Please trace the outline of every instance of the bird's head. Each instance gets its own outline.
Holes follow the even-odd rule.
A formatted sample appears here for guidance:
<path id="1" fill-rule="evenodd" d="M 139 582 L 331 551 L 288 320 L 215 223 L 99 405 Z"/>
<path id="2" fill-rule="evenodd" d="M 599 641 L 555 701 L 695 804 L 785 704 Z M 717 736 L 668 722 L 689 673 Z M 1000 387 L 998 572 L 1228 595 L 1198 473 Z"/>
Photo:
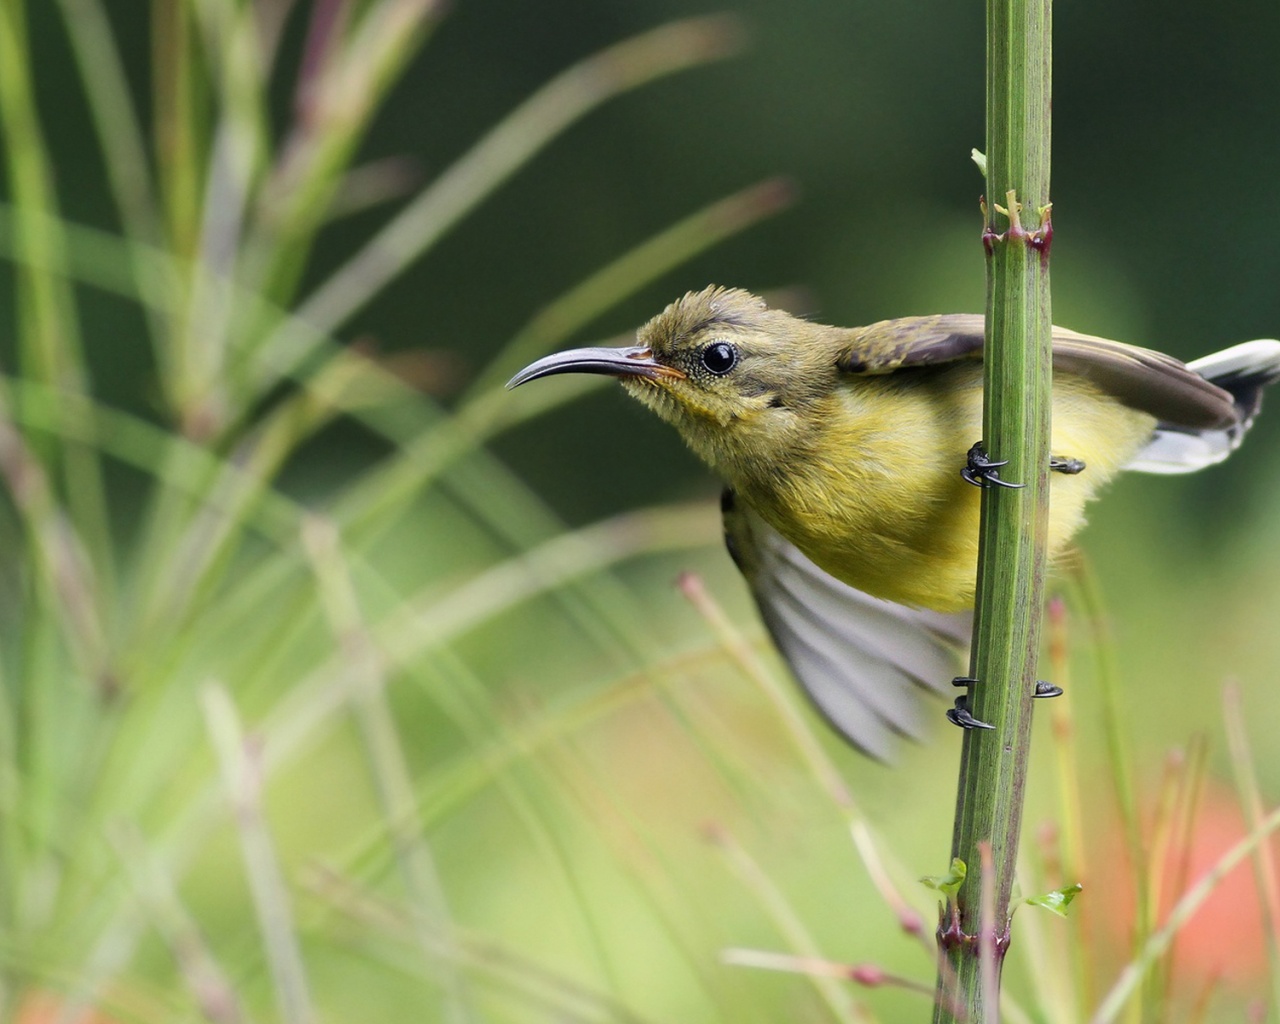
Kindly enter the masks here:
<path id="1" fill-rule="evenodd" d="M 761 299 L 742 290 L 711 287 L 676 300 L 637 332 L 637 345 L 620 348 L 593 347 L 569 350 L 540 359 L 515 375 L 508 387 L 558 373 L 583 372 L 617 376 L 627 391 L 673 425 L 701 457 L 729 478 L 748 470 L 766 455 L 777 457 L 791 447 L 811 405 L 834 388 L 838 378 L 834 329 L 808 323 L 780 310 L 770 309 Z"/>

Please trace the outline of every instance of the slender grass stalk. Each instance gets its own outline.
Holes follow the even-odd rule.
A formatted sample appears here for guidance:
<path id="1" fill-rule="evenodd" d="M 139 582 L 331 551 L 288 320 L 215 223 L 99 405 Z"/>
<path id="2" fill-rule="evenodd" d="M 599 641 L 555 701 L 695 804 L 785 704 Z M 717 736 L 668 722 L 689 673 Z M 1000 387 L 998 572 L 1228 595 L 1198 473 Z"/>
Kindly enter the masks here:
<path id="1" fill-rule="evenodd" d="M 1151 912 L 1149 908 L 1150 890 L 1146 874 L 1148 859 L 1132 758 L 1130 736 L 1123 713 L 1122 678 L 1117 655 L 1117 648 L 1099 581 L 1087 558 L 1082 558 L 1072 579 L 1075 586 L 1075 596 L 1083 610 L 1092 640 L 1095 678 L 1102 700 L 1102 722 L 1109 764 L 1106 774 L 1124 832 L 1126 862 L 1135 898 L 1134 926 L 1132 930 L 1133 951 L 1136 956 L 1150 935 Z M 1137 1022 L 1141 1015 L 1141 1005 L 1133 1003 L 1129 1020 Z"/>
<path id="2" fill-rule="evenodd" d="M 262 791 L 264 776 L 261 743 L 243 733 L 238 714 L 226 688 L 212 683 L 203 690 L 202 703 L 210 736 L 217 754 L 227 794 L 233 806 L 247 876 L 258 918 L 265 956 L 272 975 L 280 1017 L 286 1024 L 312 1024 L 317 1020 L 283 871 L 263 814 Z"/>
<path id="3" fill-rule="evenodd" d="M 428 831 L 490 785 L 494 785 L 518 819 L 532 851 L 559 878 L 566 897 L 562 904 L 573 909 L 578 941 L 606 977 L 606 945 L 599 924 L 602 908 L 594 901 L 574 862 L 573 840 L 560 815 L 550 811 L 563 791 L 541 753 L 549 738 L 540 716 L 533 725 L 508 723 L 494 710 L 492 689 L 451 652 L 442 649 L 409 677 L 462 729 L 471 744 L 464 755 L 453 762 L 452 770 L 438 771 L 413 779 L 413 806 L 422 830 Z M 352 843 L 346 862 L 362 865 L 368 874 L 370 864 L 387 845 L 384 826 Z M 563 714 L 554 717 L 569 732 L 618 709 L 614 701 L 593 702 L 591 711 L 569 723 Z M 463 939 L 456 924 L 451 934 L 435 941 L 441 956 L 456 952 Z M 420 946 L 432 922 L 413 921 L 413 937 Z M 621 687 L 633 699 L 639 696 L 640 686 Z"/>
<path id="4" fill-rule="evenodd" d="M 199 198 L 202 177 L 200 167 L 202 158 L 200 138 L 206 121 L 203 90 L 200 81 L 190 5 L 153 2 L 152 7 L 152 89 L 154 120 L 154 141 L 158 181 L 170 248 L 180 260 L 188 260 L 195 255 L 198 226 L 201 221 Z M 165 362 L 161 366 L 171 373 L 174 367 Z M 163 354 L 168 350 L 162 346 L 158 351 Z"/>
<path id="5" fill-rule="evenodd" d="M 1035 975 L 1042 964 L 1051 963 L 1062 967 L 1038 977 L 1032 996 L 1038 1020 L 1045 1024 L 1077 1024 L 1079 1013 L 1071 988 L 1077 967 L 1068 944 L 1062 940 L 1062 929 L 1049 930 L 1048 915 L 1028 911 L 1019 917 L 1019 940 L 1015 948 L 1023 964 Z M 1038 829 L 1039 857 L 1029 856 L 1025 844 L 1019 856 L 1018 878 L 1025 890 L 1043 892 L 1055 887 L 1058 854 L 1056 848 L 1058 837 L 1054 829 Z"/>
<path id="6" fill-rule="evenodd" d="M 111 838 L 125 872 L 129 877 L 143 909 L 169 949 L 179 971 L 205 1019 L 212 1024 L 244 1024 L 248 1018 L 228 974 L 211 951 L 198 925 L 181 899 L 172 878 L 155 863 L 143 837 L 136 829 L 118 825 L 113 831 Z"/>
<path id="7" fill-rule="evenodd" d="M 722 829 L 714 829 L 710 837 L 744 885 L 753 894 L 795 954 L 809 962 L 819 962 L 824 959 L 820 948 L 785 896 L 763 868 L 730 834 Z M 877 1019 L 865 1004 L 851 996 L 847 986 L 824 972 L 805 972 L 836 1020 L 870 1024 Z"/>
<path id="8" fill-rule="evenodd" d="M 722 961 L 732 965 L 794 973 L 815 977 L 827 977 L 851 981 L 868 987 L 891 986 L 931 998 L 934 990 L 929 986 L 911 979 L 894 975 L 872 964 L 850 965 L 834 961 L 748 949 L 726 949 L 722 955 Z"/>
<path id="9" fill-rule="evenodd" d="M 1248 736 L 1242 697 L 1238 684 L 1230 683 L 1224 688 L 1223 699 L 1229 752 L 1241 805 L 1251 831 L 1257 831 L 1263 819 L 1263 804 L 1257 771 Z M 1261 906 L 1269 967 L 1270 994 L 1273 1014 L 1280 1015 L 1280 884 L 1274 851 L 1271 843 L 1261 843 L 1254 852 L 1253 865 L 1258 890 L 1262 897 Z"/>
<path id="10" fill-rule="evenodd" d="M 1150 826 L 1150 856 L 1144 871 L 1148 892 L 1147 903 L 1151 917 L 1145 924 L 1148 932 L 1158 925 L 1159 906 L 1166 887 L 1164 876 L 1174 853 L 1174 823 L 1185 777 L 1186 757 L 1183 751 L 1175 749 L 1167 754 L 1164 761 Z"/>
<path id="11" fill-rule="evenodd" d="M 327 520 L 312 518 L 304 525 L 303 538 L 319 584 L 320 595 L 331 629 L 348 659 L 353 691 L 353 709 L 404 885 L 414 909 L 413 917 L 430 972 L 438 976 L 447 997 L 447 1020 L 460 1022 L 474 1019 L 463 976 L 453 968 L 457 961 L 451 916 L 436 859 L 419 826 L 413 786 L 403 746 L 386 695 L 386 670 L 371 639 L 335 526 Z M 447 948 L 443 958 L 436 952 L 439 945 Z"/>
<path id="12" fill-rule="evenodd" d="M 161 242 L 161 232 L 143 131 L 129 94 L 128 82 L 107 14 L 100 0 L 59 0 L 62 15 L 74 52 L 116 206 L 126 234 L 135 241 L 156 245 Z M 153 302 L 144 303 L 143 312 L 153 317 L 158 311 Z M 157 324 L 153 321 L 153 342 L 158 342 L 161 336 Z M 145 287 L 146 278 L 140 274 L 138 278 L 139 291 Z"/>
<path id="13" fill-rule="evenodd" d="M 8 186 L 13 202 L 14 247 L 20 255 L 15 292 L 18 359 L 25 373 L 72 393 L 86 393 L 90 386 L 74 298 L 63 271 L 66 263 L 66 246 L 54 185 L 55 175 L 38 115 L 24 0 L 0 1 L 0 130 Z M 67 493 L 68 519 L 92 558 L 107 595 L 114 591 L 112 549 L 101 469 L 94 451 L 81 445 L 48 445 L 38 454 Z"/>
<path id="14" fill-rule="evenodd" d="M 903 932 L 919 942 L 931 956 L 936 957 L 936 948 L 926 934 L 923 915 L 908 903 L 887 869 L 884 856 L 878 848 L 867 824 L 861 821 L 852 821 L 850 827 L 851 838 L 873 884 L 882 898 L 894 913 Z"/>
<path id="15" fill-rule="evenodd" d="M 1193 860 L 1208 774 L 1209 743 L 1204 733 L 1192 734 L 1183 757 L 1172 831 L 1172 849 L 1176 854 L 1165 879 L 1165 890 L 1170 893 L 1184 893 L 1192 881 Z M 1177 979 L 1174 961 L 1170 958 L 1161 962 L 1152 987 L 1152 1008 L 1148 1013 L 1148 1019 L 1167 1017 L 1173 1013 L 1174 984 Z M 1162 894 L 1153 893 L 1150 898 L 1157 906 L 1164 902 Z M 1156 861 L 1156 869 L 1150 873 L 1154 878 L 1160 867 Z M 1160 922 L 1152 921 L 1152 929 Z"/>
<path id="16" fill-rule="evenodd" d="M 1052 729 L 1058 786 L 1059 812 L 1063 854 L 1063 875 L 1061 882 L 1073 880 L 1086 870 L 1086 851 L 1084 839 L 1084 801 L 1080 784 L 1082 776 L 1076 741 L 1078 731 L 1072 703 L 1068 701 L 1057 701 L 1052 704 Z M 1071 688 L 1067 604 L 1060 597 L 1054 597 L 1048 604 L 1049 635 L 1048 640 L 1048 654 L 1054 681 L 1066 689 Z"/>
<path id="17" fill-rule="evenodd" d="M 65 277 L 59 272 L 66 260 L 53 182 L 54 177 L 37 112 L 23 0 L 6 0 L 0 7 L 0 126 L 4 132 L 6 172 L 15 210 L 15 244 L 20 252 L 17 298 L 19 355 L 26 373 L 55 385 L 83 390 L 79 330 Z"/>
<path id="18" fill-rule="evenodd" d="M 1225 851 L 1203 876 L 1174 905 L 1162 926 L 1148 937 L 1135 958 L 1124 969 L 1091 1018 L 1088 1024 L 1110 1024 L 1118 1019 L 1139 989 L 1145 976 L 1167 951 L 1178 934 L 1222 880 L 1239 864 L 1248 857 L 1280 827 L 1280 808 L 1276 808 L 1261 819 L 1249 834 Z"/>
<path id="19" fill-rule="evenodd" d="M 571 800 L 581 818 L 598 824 L 598 837 L 608 851 L 610 860 L 643 898 L 663 936 L 663 945 L 694 978 L 725 1020 L 753 1020 L 755 1008 L 701 952 L 714 943 L 714 923 L 707 920 L 708 909 L 681 888 L 682 864 L 671 859 L 646 823 L 633 812 L 628 801 L 601 771 L 599 761 L 587 756 L 577 734 L 558 734 L 541 760 L 555 773 L 559 798 Z M 601 949 L 612 987 L 621 990 L 618 980 L 625 970 L 625 960 L 614 945 L 608 944 Z M 691 942 L 699 931 L 704 944 Z"/>
<path id="20" fill-rule="evenodd" d="M 240 308 L 234 301 L 234 281 L 241 258 L 242 237 L 256 178 L 265 164 L 269 148 L 264 73 L 260 68 L 255 13 L 251 7 L 235 13 L 229 5 L 208 2 L 195 5 L 206 58 L 212 62 L 212 89 L 218 107 L 203 184 L 203 198 L 195 258 L 190 264 L 179 326 L 170 339 L 176 357 L 166 380 L 171 407 L 179 413 L 185 435 L 196 438 L 215 436 L 234 407 L 226 365 L 233 345 L 234 325 Z"/>
<path id="21" fill-rule="evenodd" d="M 994 872 L 993 914 L 997 968 L 1009 941 L 1010 906 L 1029 753 L 1032 698 L 1038 653 L 1047 524 L 1051 370 L 1048 258 L 1051 229 L 1048 219 L 1051 37 L 1051 0 L 989 0 L 987 7 L 987 200 L 1007 217 L 1008 230 L 997 234 L 989 218 L 982 238 L 988 254 L 988 299 L 985 362 L 984 440 L 992 458 L 1009 461 L 1001 476 L 1024 485 L 1019 489 L 990 486 L 984 492 L 971 676 L 980 681 L 971 688 L 971 712 L 991 730 L 969 729 L 964 739 L 952 855 L 977 867 L 982 843 L 989 843 Z M 983 872 L 970 870 L 951 911 L 939 927 L 939 941 L 955 972 L 954 983 L 940 971 L 935 1022 L 955 1022 L 957 1006 L 966 1020 L 980 1021 L 997 1012 L 983 983 L 980 896 Z M 1038 231 L 1022 226 L 1022 205 L 1042 218 Z"/>
<path id="22" fill-rule="evenodd" d="M 1207 1015 L 1213 997 L 1217 995 L 1222 986 L 1222 979 L 1220 975 L 1213 975 L 1201 984 L 1200 990 L 1187 1013 L 1186 1024 L 1205 1024 L 1209 1019 Z"/>
<path id="23" fill-rule="evenodd" d="M 729 617 L 709 593 L 700 577 L 686 571 L 679 577 L 677 584 L 682 594 L 706 622 L 728 655 L 745 675 L 752 680 L 769 701 L 811 774 L 841 811 L 858 821 L 863 820 L 852 795 L 826 751 L 802 718 L 792 697 L 793 689 L 786 689 L 776 675 L 768 670 L 761 659 L 734 626 Z"/>
<path id="24" fill-rule="evenodd" d="M 54 622 L 60 632 L 81 680 L 94 683 L 105 697 L 111 687 L 106 627 L 103 621 L 103 596 L 100 581 L 96 578 L 89 557 L 57 499 L 55 487 L 14 423 L 7 403 L 0 399 L 0 475 L 13 499 L 29 533 L 29 559 L 35 571 L 38 601 L 59 610 Z M 65 421 L 65 410 L 52 413 L 60 421 Z"/>
<path id="25" fill-rule="evenodd" d="M 978 945 L 979 970 L 984 1024 L 997 1024 L 999 1013 L 1000 987 L 1000 964 L 997 957 L 996 898 L 995 871 L 990 842 L 980 841 L 978 847 L 981 876 Z"/>
<path id="26" fill-rule="evenodd" d="M 643 1016 L 613 996 L 545 966 L 534 957 L 523 955 L 485 937 L 464 932 L 460 934 L 459 963 L 485 979 L 486 984 L 518 999 L 522 1006 L 549 1011 L 548 1019 L 601 1024 L 660 1024 L 655 1019 Z M 380 935 L 409 934 L 416 925 L 406 919 L 405 908 L 381 899 L 375 894 L 361 889 L 349 879 L 319 865 L 308 868 L 302 884 L 320 896 L 326 907 Z"/>
<path id="27" fill-rule="evenodd" d="M 1089 863 L 1085 838 L 1085 801 L 1082 789 L 1081 761 L 1077 747 L 1078 730 L 1073 701 L 1053 701 L 1051 722 L 1059 803 L 1059 871 L 1047 886 L 1052 888 L 1075 882 L 1087 876 Z M 1059 941 L 1058 962 L 1069 963 L 1072 968 L 1062 976 L 1071 990 L 1061 992 L 1045 1010 L 1064 1022 L 1078 1019 L 1077 1007 L 1093 1004 L 1097 986 L 1092 958 L 1082 955 L 1077 943 Z M 1054 597 L 1048 604 L 1049 641 L 1048 650 L 1053 681 L 1071 691 L 1068 603 L 1060 597 Z M 1086 930 L 1094 908 L 1090 901 L 1082 901 L 1077 912 L 1078 929 Z M 1050 994 L 1056 983 L 1050 982 L 1040 991 Z"/>
<path id="28" fill-rule="evenodd" d="M 125 237 L 137 244 L 129 245 L 125 263 L 131 270 L 131 285 L 143 299 L 139 306 L 147 321 L 151 346 L 158 364 L 167 363 L 167 334 L 169 289 L 161 277 L 149 271 L 148 258 L 163 243 L 163 227 L 143 129 L 131 98 L 125 69 L 107 13 L 101 0 L 59 0 L 63 23 L 70 38 L 106 172 Z M 66 227 L 69 262 L 75 259 L 71 225 Z"/>
<path id="29" fill-rule="evenodd" d="M 245 243 L 249 280 L 258 280 L 267 299 L 285 303 L 293 296 L 309 250 L 342 182 L 342 175 L 365 132 L 379 103 L 436 23 L 444 6 L 439 0 L 390 0 L 377 5 L 331 4 L 319 6 L 311 23 L 303 66 L 295 88 L 294 121 L 257 202 L 254 227 Z"/>

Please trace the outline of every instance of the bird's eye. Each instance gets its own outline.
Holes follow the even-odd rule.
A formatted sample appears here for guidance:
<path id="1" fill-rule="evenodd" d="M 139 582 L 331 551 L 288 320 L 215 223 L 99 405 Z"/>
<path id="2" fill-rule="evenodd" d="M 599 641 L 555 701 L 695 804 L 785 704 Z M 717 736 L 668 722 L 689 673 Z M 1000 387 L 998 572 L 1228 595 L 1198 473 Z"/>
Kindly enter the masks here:
<path id="1" fill-rule="evenodd" d="M 738 352 L 734 346 L 725 342 L 715 342 L 702 349 L 700 357 L 703 366 L 710 372 L 717 375 L 727 374 L 736 364 L 738 360 Z"/>

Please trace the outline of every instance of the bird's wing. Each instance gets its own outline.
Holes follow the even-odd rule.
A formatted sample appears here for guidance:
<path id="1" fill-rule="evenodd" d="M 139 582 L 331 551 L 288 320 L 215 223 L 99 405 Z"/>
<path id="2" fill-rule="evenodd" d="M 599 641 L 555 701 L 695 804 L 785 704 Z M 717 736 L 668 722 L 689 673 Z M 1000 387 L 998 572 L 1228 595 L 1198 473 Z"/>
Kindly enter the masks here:
<path id="1" fill-rule="evenodd" d="M 856 747 L 875 758 L 888 759 L 897 735 L 918 736 L 921 725 L 922 692 L 942 688 L 956 675 L 971 633 L 971 613 L 949 614 L 909 608 L 872 597 L 843 584 L 818 568 L 775 530 L 726 492 L 724 505 L 726 544 L 749 584 L 769 633 L 809 698 L 834 727 Z"/>
<path id="2" fill-rule="evenodd" d="M 1161 424 L 1191 430 L 1229 428 L 1239 423 L 1241 416 L 1236 402 L 1231 393 L 1207 380 L 1197 370 L 1159 352 L 1055 327 L 1052 335 L 1054 370 L 1082 377 L 1125 404 L 1155 416 Z M 963 359 L 982 358 L 984 319 L 981 315 L 955 314 L 884 321 L 851 332 L 849 346 L 838 362 L 841 369 L 852 374 L 882 374 L 908 368 L 933 366 Z"/>

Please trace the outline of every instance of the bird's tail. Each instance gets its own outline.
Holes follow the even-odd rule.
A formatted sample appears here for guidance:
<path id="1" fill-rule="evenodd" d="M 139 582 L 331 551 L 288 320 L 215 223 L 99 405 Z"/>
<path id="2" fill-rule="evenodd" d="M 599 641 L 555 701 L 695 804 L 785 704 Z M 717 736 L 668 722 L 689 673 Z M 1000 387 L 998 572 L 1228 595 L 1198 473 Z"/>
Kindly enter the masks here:
<path id="1" fill-rule="evenodd" d="M 1247 426 L 1260 408 L 1263 388 L 1280 379 L 1280 341 L 1263 339 L 1243 343 L 1191 362 L 1187 366 L 1206 379 L 1232 394 L 1241 413 L 1241 422 Z"/>
<path id="2" fill-rule="evenodd" d="M 1159 425 L 1152 439 L 1129 464 L 1127 468 L 1150 473 L 1171 474 L 1192 472 L 1220 462 L 1238 447 L 1260 408 L 1264 388 L 1280 379 L 1280 340 L 1261 339 L 1243 343 L 1188 363 L 1187 367 L 1232 395 L 1238 414 L 1237 421 L 1226 427 L 1197 430 L 1163 424 Z"/>

